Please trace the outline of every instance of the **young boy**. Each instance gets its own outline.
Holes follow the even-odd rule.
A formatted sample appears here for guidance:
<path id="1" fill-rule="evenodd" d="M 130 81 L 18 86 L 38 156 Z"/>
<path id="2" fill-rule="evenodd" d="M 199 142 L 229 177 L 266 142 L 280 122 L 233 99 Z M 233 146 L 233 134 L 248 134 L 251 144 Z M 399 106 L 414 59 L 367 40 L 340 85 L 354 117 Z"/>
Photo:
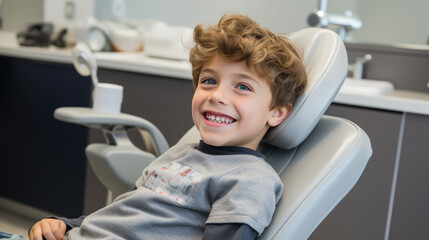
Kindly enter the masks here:
<path id="1" fill-rule="evenodd" d="M 269 224 L 282 191 L 282 184 L 277 174 L 257 150 L 258 145 L 269 128 L 277 126 L 288 116 L 297 95 L 303 92 L 306 85 L 306 72 L 300 56 L 289 40 L 274 34 L 245 16 L 239 15 L 227 15 L 222 17 L 218 24 L 204 29 L 201 25 L 196 26 L 194 33 L 195 46 L 191 49 L 190 58 L 195 89 L 192 105 L 192 118 L 202 138 L 199 144 L 177 145 L 173 147 L 148 166 L 136 183 L 136 189 L 120 196 L 110 205 L 105 207 L 84 218 L 74 219 L 59 218 L 42 220 L 33 226 L 29 234 L 30 239 L 62 239 L 67 231 L 66 239 L 242 239 L 254 239 Z"/>

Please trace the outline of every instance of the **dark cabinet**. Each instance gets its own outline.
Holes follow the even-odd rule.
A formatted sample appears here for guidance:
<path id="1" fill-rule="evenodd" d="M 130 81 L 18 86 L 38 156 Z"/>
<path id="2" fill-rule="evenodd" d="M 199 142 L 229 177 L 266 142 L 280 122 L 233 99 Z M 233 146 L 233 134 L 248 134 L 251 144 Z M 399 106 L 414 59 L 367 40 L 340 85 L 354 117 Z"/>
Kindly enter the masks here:
<path id="1" fill-rule="evenodd" d="M 87 143 L 87 129 L 76 125 L 67 124 L 54 119 L 53 113 L 56 108 L 63 106 L 88 106 L 90 95 L 90 80 L 79 76 L 71 65 L 41 62 L 0 56 L 0 124 L 1 128 L 0 147 L 0 162 L 2 170 L 0 176 L 0 196 L 19 202 L 56 214 L 68 216 L 79 216 L 83 210 L 83 203 L 85 179 L 85 163 L 86 159 L 83 151 Z"/>
<path id="2" fill-rule="evenodd" d="M 418 115 L 414 114 L 406 114 L 403 138 L 403 143 L 400 156 L 399 168 L 393 208 L 389 238 L 391 240 L 413 239 L 418 240 L 429 239 L 429 230 L 428 232 L 429 220 L 428 218 L 429 210 L 429 116 Z"/>
<path id="3" fill-rule="evenodd" d="M 325 240 L 340 240 L 383 239 L 385 234 L 385 228 L 388 215 L 388 211 L 397 149 L 402 115 L 401 113 L 362 108 L 342 105 L 332 104 L 326 114 L 346 118 L 356 123 L 367 133 L 370 138 L 373 149 L 373 154 L 369 162 L 360 179 L 351 191 L 326 218 L 319 226 L 312 235 L 310 239 Z"/>
<path id="4" fill-rule="evenodd" d="M 373 154 L 361 178 L 352 190 L 327 217 L 314 232 L 310 239 L 328 240 L 379 239 L 401 240 L 406 239 L 429 239 L 427 228 L 429 221 L 427 217 L 429 210 L 428 204 L 429 200 L 429 160 L 429 117 L 417 114 L 393 112 L 335 104 L 332 104 L 326 114 L 347 118 L 358 124 L 370 137 L 373 149 Z"/>

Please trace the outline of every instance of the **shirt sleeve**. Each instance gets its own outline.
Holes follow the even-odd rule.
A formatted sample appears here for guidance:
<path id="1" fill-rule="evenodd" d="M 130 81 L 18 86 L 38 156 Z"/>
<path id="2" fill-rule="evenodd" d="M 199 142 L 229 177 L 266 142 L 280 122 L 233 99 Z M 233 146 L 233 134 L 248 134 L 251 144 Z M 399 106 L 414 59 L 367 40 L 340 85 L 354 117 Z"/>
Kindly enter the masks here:
<path id="1" fill-rule="evenodd" d="M 83 221 L 86 216 L 81 216 L 78 218 L 71 218 L 71 219 L 63 217 L 53 217 L 64 222 L 67 226 L 67 231 L 73 228 L 80 227 Z"/>
<path id="2" fill-rule="evenodd" d="M 81 216 L 77 218 L 73 218 L 59 217 L 51 217 L 49 218 L 54 218 L 63 221 L 67 226 L 67 231 L 68 231 L 73 228 L 80 227 L 82 223 L 86 216 L 84 215 Z M 130 191 L 128 192 L 133 191 L 137 189 L 136 185 L 129 190 Z"/>
<path id="3" fill-rule="evenodd" d="M 256 238 L 257 232 L 248 225 L 246 224 L 207 224 L 203 236 L 203 240 L 216 240 L 220 239 L 227 240 L 252 240 Z"/>
<path id="4" fill-rule="evenodd" d="M 215 224 L 236 223 L 247 224 L 252 228 L 260 235 L 263 231 L 270 223 L 275 210 L 276 205 L 281 195 L 283 187 L 279 177 L 271 167 L 263 165 L 252 165 L 250 166 L 243 166 L 221 177 L 212 192 L 212 200 L 213 198 L 212 208 L 208 218 L 205 224 Z"/>

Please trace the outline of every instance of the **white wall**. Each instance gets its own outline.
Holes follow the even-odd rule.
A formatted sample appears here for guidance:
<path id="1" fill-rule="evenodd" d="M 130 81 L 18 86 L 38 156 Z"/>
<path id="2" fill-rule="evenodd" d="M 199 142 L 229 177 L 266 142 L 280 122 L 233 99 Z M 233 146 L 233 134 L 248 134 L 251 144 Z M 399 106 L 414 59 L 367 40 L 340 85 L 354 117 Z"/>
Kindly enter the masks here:
<path id="1" fill-rule="evenodd" d="M 354 34 L 354 41 L 361 42 L 395 43 L 426 44 L 429 39 L 429 0 L 359 0 L 359 6 L 358 13 L 362 20 L 363 24 L 363 28 L 358 31 Z"/>
<path id="2" fill-rule="evenodd" d="M 77 21 L 85 21 L 89 17 L 94 16 L 94 0 L 44 0 L 44 20 L 48 22 L 52 21 L 59 22 L 64 25 L 71 24 Z M 68 19 L 65 15 L 65 6 L 68 1 L 71 5 L 71 15 Z"/>
<path id="3" fill-rule="evenodd" d="M 71 43 L 75 43 L 77 40 L 77 27 L 83 25 L 89 17 L 94 17 L 94 0 L 44 0 L 44 6 L 43 10 L 44 22 L 54 23 L 55 28 L 54 35 L 63 28 L 68 28 L 68 33 L 65 38 L 67 42 Z M 70 3 L 68 11 L 66 7 L 66 3 Z M 67 10 L 69 14 L 65 14 Z"/>
<path id="4" fill-rule="evenodd" d="M 318 0 L 308 0 L 306 1 L 298 0 L 219 0 L 215 1 L 211 0 L 161 0 L 155 1 L 129 0 L 125 0 L 128 18 L 145 18 L 162 20 L 172 25 L 183 25 L 193 27 L 198 23 L 211 24 L 216 23 L 223 14 L 229 12 L 236 12 L 248 15 L 256 21 L 265 26 L 276 33 L 285 33 L 295 31 L 307 27 L 307 18 L 311 11 L 318 7 Z M 109 19 L 114 19 L 113 15 L 109 13 L 109 7 L 114 0 L 96 0 L 95 15 L 100 18 Z M 344 1 L 338 0 L 332 0 L 328 2 L 328 10 L 341 13 L 349 9 L 353 10 L 355 0 Z"/>
<path id="5" fill-rule="evenodd" d="M 18 32 L 23 30 L 27 27 L 29 23 L 42 22 L 43 20 L 43 0 L 1 0 L 2 20 L 2 25 L 3 30 L 14 31 Z"/>
<path id="6" fill-rule="evenodd" d="M 312 10 L 318 7 L 319 0 L 216 0 L 159 0 L 155 1 L 145 0 L 124 0 L 128 18 L 149 18 L 161 20 L 173 25 L 186 25 L 192 27 L 199 23 L 215 24 L 220 16 L 226 12 L 237 12 L 246 14 L 276 33 L 283 33 L 292 32 L 307 27 L 307 17 Z M 353 33 L 352 41 L 360 42 L 425 44 L 429 36 L 429 0 L 329 0 L 327 9 L 329 13 L 343 14 L 348 9 L 363 20 L 363 28 Z M 115 19 L 110 12 L 111 2 L 120 0 L 96 0 L 95 16 L 104 19 Z"/>
<path id="7" fill-rule="evenodd" d="M 307 27 L 307 18 L 311 11 L 318 7 L 319 0 L 219 0 L 215 1 L 211 0 L 92 0 L 88 3 L 96 2 L 93 12 L 96 17 L 102 19 L 115 19 L 110 7 L 114 1 L 125 2 L 125 16 L 130 18 L 162 20 L 172 25 L 184 25 L 192 27 L 199 23 L 213 24 L 217 22 L 220 16 L 227 12 L 237 12 L 248 15 L 276 33 L 289 33 Z M 427 44 L 429 36 L 429 0 L 328 0 L 327 12 L 340 14 L 350 10 L 363 21 L 363 28 L 354 32 L 352 40 L 358 42 Z M 43 2 L 52 2 L 56 0 L 2 0 L 3 30 L 19 31 L 30 22 L 43 21 Z M 88 7 L 79 7 L 78 11 L 88 12 L 90 6 Z M 63 9 L 54 9 L 62 14 Z M 72 0 L 80 3 L 86 0 Z"/>

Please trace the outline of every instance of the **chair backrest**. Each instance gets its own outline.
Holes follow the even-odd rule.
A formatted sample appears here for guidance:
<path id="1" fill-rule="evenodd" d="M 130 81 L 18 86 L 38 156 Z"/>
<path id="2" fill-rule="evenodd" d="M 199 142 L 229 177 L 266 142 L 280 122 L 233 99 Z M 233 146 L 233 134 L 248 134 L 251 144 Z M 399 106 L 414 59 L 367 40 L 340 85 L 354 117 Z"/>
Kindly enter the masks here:
<path id="1" fill-rule="evenodd" d="M 299 145 L 310 133 L 338 92 L 346 77 L 348 65 L 347 54 L 346 50 L 342 41 L 338 35 L 330 30 L 317 28 L 307 28 L 292 34 L 288 36 L 301 53 L 308 73 L 308 85 L 306 91 L 297 98 L 292 110 L 287 119 L 281 125 L 271 129 L 264 138 L 265 142 L 282 148 L 289 149 Z"/>
<path id="2" fill-rule="evenodd" d="M 308 73 L 309 83 L 305 93 L 298 97 L 292 111 L 282 124 L 275 128 L 270 129 L 260 145 L 259 150 L 266 155 L 267 160 L 279 174 L 284 186 L 283 195 L 278 204 L 271 223 L 258 239 L 307 239 L 320 223 L 353 187 L 361 175 L 372 153 L 370 141 L 366 133 L 355 124 L 347 120 L 323 115 L 342 85 L 347 73 L 347 54 L 343 43 L 337 34 L 329 30 L 316 28 L 308 28 L 292 34 L 288 36 L 302 54 Z M 179 143 L 198 141 L 200 137 L 195 127 L 186 133 Z"/>

